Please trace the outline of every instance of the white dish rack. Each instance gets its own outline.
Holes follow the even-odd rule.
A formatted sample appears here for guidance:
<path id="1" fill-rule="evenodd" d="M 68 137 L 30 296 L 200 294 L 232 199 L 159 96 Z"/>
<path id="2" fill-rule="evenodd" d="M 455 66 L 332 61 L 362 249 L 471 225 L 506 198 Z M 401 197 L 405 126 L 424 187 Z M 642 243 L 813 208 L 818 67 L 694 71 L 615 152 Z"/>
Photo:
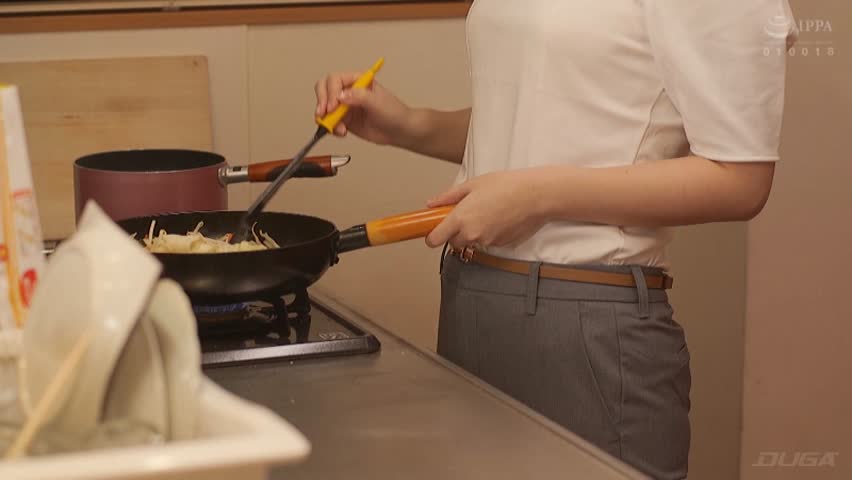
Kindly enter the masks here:
<path id="1" fill-rule="evenodd" d="M 0 461 L 0 479 L 7 480 L 257 480 L 266 480 L 272 467 L 296 463 L 306 458 L 310 452 L 310 443 L 298 430 L 269 409 L 241 399 L 205 378 L 201 388 L 200 401 L 200 423 L 194 439 L 157 445 L 130 447 L 43 456 L 27 457 L 12 461 Z"/>

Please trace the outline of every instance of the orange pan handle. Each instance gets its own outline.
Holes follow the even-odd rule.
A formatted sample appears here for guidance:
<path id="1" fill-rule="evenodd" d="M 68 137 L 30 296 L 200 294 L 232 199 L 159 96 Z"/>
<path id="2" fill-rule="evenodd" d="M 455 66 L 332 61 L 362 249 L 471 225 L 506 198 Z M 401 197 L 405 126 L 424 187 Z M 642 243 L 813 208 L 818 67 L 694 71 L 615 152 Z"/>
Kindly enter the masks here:
<path id="1" fill-rule="evenodd" d="M 366 247 L 384 245 L 419 238 L 426 236 L 449 215 L 455 206 L 445 206 L 397 215 L 371 221 L 361 225 L 357 225 L 341 232 L 338 253 L 344 252 Z"/>
<path id="2" fill-rule="evenodd" d="M 366 230 L 371 246 L 375 246 L 404 241 L 427 236 L 435 227 L 443 221 L 452 210 L 453 206 L 447 206 L 407 213 L 371 221 L 366 224 Z"/>

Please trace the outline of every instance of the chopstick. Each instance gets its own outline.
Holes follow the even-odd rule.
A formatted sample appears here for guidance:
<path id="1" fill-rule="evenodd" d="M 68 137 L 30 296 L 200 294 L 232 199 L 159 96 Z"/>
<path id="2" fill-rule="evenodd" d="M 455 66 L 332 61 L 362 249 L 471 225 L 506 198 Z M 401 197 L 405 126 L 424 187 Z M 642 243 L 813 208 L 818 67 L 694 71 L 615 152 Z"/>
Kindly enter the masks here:
<path id="1" fill-rule="evenodd" d="M 71 378 L 74 371 L 87 351 L 93 336 L 90 329 L 83 333 L 53 377 L 32 412 L 28 417 L 23 427 L 10 447 L 6 451 L 5 456 L 6 460 L 17 458 L 26 454 L 35 436 L 42 425 L 49 410 L 55 401 L 61 389 Z"/>

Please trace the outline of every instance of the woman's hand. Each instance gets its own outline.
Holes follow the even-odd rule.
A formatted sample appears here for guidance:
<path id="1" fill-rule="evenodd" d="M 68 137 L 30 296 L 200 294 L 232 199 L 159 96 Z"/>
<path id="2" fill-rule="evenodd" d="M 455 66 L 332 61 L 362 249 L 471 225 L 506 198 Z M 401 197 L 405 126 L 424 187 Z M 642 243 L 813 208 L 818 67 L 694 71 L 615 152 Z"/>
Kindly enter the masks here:
<path id="1" fill-rule="evenodd" d="M 496 246 L 510 246 L 522 243 L 538 231 L 547 221 L 541 208 L 540 190 L 537 186 L 541 178 L 542 171 L 533 169 L 492 173 L 477 177 L 453 188 L 429 201 L 428 208 L 457 204 L 453 211 L 426 237 L 426 244 L 433 248 L 448 242 L 454 247 L 459 249 L 473 245 L 481 247 Z"/>
<path id="2" fill-rule="evenodd" d="M 402 145 L 408 143 L 408 138 L 413 135 L 413 110 L 375 81 L 366 89 L 350 89 L 361 74 L 352 72 L 330 74 L 316 83 L 315 90 L 317 101 L 316 114 L 321 117 L 333 112 L 342 103 L 350 106 L 350 110 L 335 130 L 334 135 L 344 136 L 350 131 L 359 137 L 377 144 Z"/>

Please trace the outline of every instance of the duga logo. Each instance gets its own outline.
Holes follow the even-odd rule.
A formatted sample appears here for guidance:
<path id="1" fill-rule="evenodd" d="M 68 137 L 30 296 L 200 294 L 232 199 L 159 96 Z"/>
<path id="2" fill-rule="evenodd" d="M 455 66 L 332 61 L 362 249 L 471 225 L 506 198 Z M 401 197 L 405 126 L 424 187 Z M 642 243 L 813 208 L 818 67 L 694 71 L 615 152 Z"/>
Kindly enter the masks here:
<path id="1" fill-rule="evenodd" d="M 835 467 L 838 452 L 760 452 L 757 462 L 751 465 L 754 467 Z"/>

